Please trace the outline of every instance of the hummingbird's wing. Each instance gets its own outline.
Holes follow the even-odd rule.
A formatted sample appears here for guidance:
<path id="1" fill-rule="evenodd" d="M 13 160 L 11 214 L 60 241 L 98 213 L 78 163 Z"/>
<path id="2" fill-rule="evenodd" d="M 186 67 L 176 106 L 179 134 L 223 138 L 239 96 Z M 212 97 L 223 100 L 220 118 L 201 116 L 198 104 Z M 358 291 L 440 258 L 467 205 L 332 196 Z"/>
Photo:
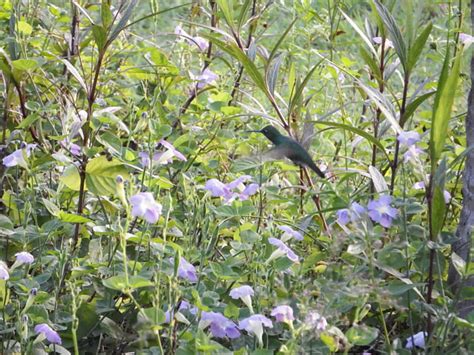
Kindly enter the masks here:
<path id="1" fill-rule="evenodd" d="M 308 150 L 311 144 L 311 142 L 315 134 L 314 125 L 314 123 L 310 122 L 310 117 L 307 117 L 307 119 L 304 123 L 301 137 L 299 141 L 302 146 L 307 150 Z"/>

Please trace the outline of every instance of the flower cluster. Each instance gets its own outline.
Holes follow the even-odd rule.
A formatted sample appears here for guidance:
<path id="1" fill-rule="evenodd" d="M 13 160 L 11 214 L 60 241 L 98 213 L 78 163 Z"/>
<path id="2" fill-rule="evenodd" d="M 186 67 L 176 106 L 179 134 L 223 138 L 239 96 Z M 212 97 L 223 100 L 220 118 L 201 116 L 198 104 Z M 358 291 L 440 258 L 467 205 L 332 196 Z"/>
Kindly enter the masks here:
<path id="1" fill-rule="evenodd" d="M 195 267 L 190 263 L 183 257 L 181 257 L 180 260 L 178 268 L 178 275 L 179 277 L 187 280 L 192 283 L 197 282 L 198 279 Z"/>
<path id="2" fill-rule="evenodd" d="M 418 132 L 414 131 L 404 131 L 398 134 L 397 139 L 401 146 L 407 148 L 406 152 L 403 155 L 404 162 L 406 163 L 410 161 L 415 161 L 418 159 L 419 155 L 425 152 L 415 144 L 420 141 L 420 136 Z"/>
<path id="3" fill-rule="evenodd" d="M 207 312 L 203 311 L 201 318 L 200 327 L 204 329 L 205 328 L 210 327 L 210 330 L 213 336 L 217 338 L 222 338 L 227 337 L 233 339 L 240 337 L 240 332 L 238 329 L 236 324 L 220 313 L 216 312 Z"/>
<path id="4" fill-rule="evenodd" d="M 227 184 L 226 184 L 216 179 L 211 179 L 207 181 L 205 185 L 205 189 L 209 191 L 212 197 L 223 197 L 225 202 L 226 203 L 230 203 L 237 198 L 242 201 L 247 199 L 251 196 L 257 193 L 259 189 L 259 185 L 255 183 L 248 184 L 246 187 L 243 183 L 251 179 L 251 176 L 247 175 L 244 175 Z"/>
<path id="5" fill-rule="evenodd" d="M 131 213 L 133 217 L 139 217 L 145 219 L 149 223 L 156 223 L 159 219 L 162 209 L 162 205 L 156 202 L 153 196 L 150 192 L 141 192 L 131 196 L 130 201 L 132 208 Z"/>
<path id="6" fill-rule="evenodd" d="M 397 217 L 398 213 L 397 209 L 391 206 L 392 201 L 392 197 L 388 195 L 381 195 L 378 200 L 370 200 L 366 208 L 355 202 L 351 204 L 350 208 L 342 209 L 337 212 L 338 217 L 337 222 L 342 225 L 344 225 L 350 222 L 354 223 L 367 214 L 374 222 L 378 223 L 388 229 L 392 224 L 393 220 Z"/>

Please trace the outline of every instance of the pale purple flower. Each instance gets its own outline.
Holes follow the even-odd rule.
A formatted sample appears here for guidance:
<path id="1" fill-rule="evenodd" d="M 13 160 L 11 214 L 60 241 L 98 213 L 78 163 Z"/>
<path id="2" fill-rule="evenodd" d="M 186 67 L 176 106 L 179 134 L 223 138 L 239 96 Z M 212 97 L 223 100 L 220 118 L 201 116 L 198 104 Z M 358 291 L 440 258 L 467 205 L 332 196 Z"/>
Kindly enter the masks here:
<path id="1" fill-rule="evenodd" d="M 459 39 L 463 45 L 467 47 L 474 43 L 474 37 L 468 34 L 464 33 L 460 33 L 459 35 Z"/>
<path id="2" fill-rule="evenodd" d="M 172 308 L 165 312 L 165 323 L 170 323 L 173 315 L 173 319 L 174 318 L 181 322 L 189 325 L 190 323 L 189 322 L 182 313 L 179 313 L 184 310 L 188 310 L 192 314 L 196 314 L 197 312 L 197 308 L 195 307 L 191 307 L 191 306 L 188 301 L 183 300 L 180 304 L 177 312 L 174 315 L 174 309 Z"/>
<path id="3" fill-rule="evenodd" d="M 423 181 L 418 181 L 420 182 L 416 182 L 413 186 L 413 188 L 417 190 L 424 189 L 425 189 L 425 182 Z M 449 203 L 452 197 L 449 191 L 445 190 L 443 192 L 444 199 L 446 204 Z"/>
<path id="4" fill-rule="evenodd" d="M 174 33 L 179 36 L 181 36 L 185 38 L 187 42 L 195 45 L 199 47 L 199 49 L 203 52 L 207 50 L 209 45 L 209 42 L 205 39 L 199 36 L 194 37 L 190 36 L 187 32 L 184 31 L 180 25 L 179 25 L 175 27 L 175 29 Z"/>
<path id="5" fill-rule="evenodd" d="M 177 158 L 182 161 L 187 161 L 186 157 L 180 152 L 170 143 L 162 139 L 158 142 L 162 145 L 167 149 L 172 152 L 173 156 Z"/>
<path id="6" fill-rule="evenodd" d="M 425 339 L 428 335 L 427 332 L 420 331 L 414 335 L 413 335 L 408 338 L 407 337 L 407 342 L 405 346 L 405 348 L 409 349 L 413 349 L 415 347 L 421 348 L 425 348 Z"/>
<path id="7" fill-rule="evenodd" d="M 251 196 L 257 193 L 260 187 L 259 185 L 255 183 L 252 183 L 247 186 L 244 189 L 239 195 L 240 200 L 242 201 L 246 200 Z"/>
<path id="8" fill-rule="evenodd" d="M 198 89 L 202 88 L 206 85 L 210 84 L 214 82 L 219 78 L 218 75 L 213 72 L 208 68 L 206 68 L 202 73 L 195 78 L 196 79 L 198 83 L 197 85 Z"/>
<path id="9" fill-rule="evenodd" d="M 278 247 L 271 255 L 267 261 L 267 263 L 276 258 L 278 258 L 282 256 L 285 256 L 292 261 L 296 263 L 300 261 L 297 255 L 282 241 L 276 238 L 269 238 L 268 240 L 270 244 L 274 245 Z"/>
<path id="10" fill-rule="evenodd" d="M 413 188 L 417 190 L 421 189 L 425 189 L 425 182 L 423 181 L 418 181 L 420 182 L 416 182 L 413 186 Z"/>
<path id="11" fill-rule="evenodd" d="M 239 338 L 240 334 L 236 324 L 220 313 L 216 312 L 209 312 L 203 311 L 201 318 L 200 327 L 205 328 L 210 326 L 210 330 L 213 336 L 217 338 L 222 338 L 227 337 L 231 339 Z"/>
<path id="12" fill-rule="evenodd" d="M 184 31 L 180 25 L 177 25 L 175 28 L 174 32 L 176 35 L 187 36 L 189 35 Z"/>
<path id="13" fill-rule="evenodd" d="M 19 264 L 30 264 L 34 262 L 34 258 L 33 255 L 28 252 L 23 251 L 15 254 L 16 260 Z"/>
<path id="14" fill-rule="evenodd" d="M 380 223 L 383 227 L 388 228 L 391 226 L 393 219 L 397 217 L 398 213 L 397 209 L 390 206 L 392 201 L 392 197 L 388 195 L 383 195 L 377 200 L 373 200 L 369 202 L 368 207 L 368 214 L 371 219 L 375 222 Z"/>
<path id="15" fill-rule="evenodd" d="M 81 153 L 81 147 L 78 145 L 74 143 L 71 143 L 70 148 L 69 148 L 72 155 L 77 156 L 79 156 Z"/>
<path id="16" fill-rule="evenodd" d="M 189 41 L 191 42 L 198 46 L 199 49 L 203 52 L 204 52 L 209 48 L 209 44 L 208 40 L 204 39 L 205 38 L 198 36 L 194 36 L 196 37 L 191 37 L 193 38 Z"/>
<path id="17" fill-rule="evenodd" d="M 345 225 L 350 222 L 354 223 L 367 213 L 367 211 L 365 207 L 356 202 L 353 202 L 350 207 L 351 208 L 342 209 L 337 211 L 337 218 L 338 216 L 337 222 L 342 225 Z"/>
<path id="18" fill-rule="evenodd" d="M 252 178 L 250 175 L 243 175 L 238 178 L 227 184 L 227 187 L 232 190 L 238 187 L 244 183 Z"/>
<path id="19" fill-rule="evenodd" d="M 139 152 L 138 155 L 140 159 L 140 163 L 142 167 L 148 167 L 150 164 L 151 163 L 150 156 L 148 152 L 142 151 L 144 152 Z"/>
<path id="20" fill-rule="evenodd" d="M 397 137 L 397 139 L 402 146 L 410 147 L 420 141 L 420 136 L 418 132 L 414 131 L 402 131 Z"/>
<path id="21" fill-rule="evenodd" d="M 7 265 L 4 262 L 0 261 L 0 279 L 3 280 L 8 280 L 9 278 L 9 273 Z"/>
<path id="22" fill-rule="evenodd" d="M 284 232 L 284 233 L 281 238 L 282 241 L 286 241 L 292 238 L 293 238 L 300 241 L 304 239 L 302 234 L 300 232 L 293 229 L 289 226 L 284 225 L 282 226 L 278 226 L 278 229 Z"/>
<path id="23" fill-rule="evenodd" d="M 290 306 L 286 305 L 281 305 L 274 308 L 271 313 L 271 316 L 275 317 L 276 321 L 279 322 L 291 323 L 294 319 L 293 310 Z"/>
<path id="24" fill-rule="evenodd" d="M 449 191 L 445 190 L 444 189 L 443 194 L 445 202 L 445 203 L 449 203 L 452 197 Z"/>
<path id="25" fill-rule="evenodd" d="M 45 323 L 41 324 L 39 324 L 35 326 L 34 330 L 36 334 L 43 334 L 50 343 L 57 344 L 61 344 L 62 342 L 60 337 L 58 333 L 51 328 L 50 326 Z"/>
<path id="26" fill-rule="evenodd" d="M 385 49 L 392 48 L 394 48 L 393 43 L 392 41 L 386 38 L 385 39 Z M 372 39 L 375 44 L 381 45 L 382 43 L 382 37 L 378 37 L 373 37 Z"/>
<path id="27" fill-rule="evenodd" d="M 156 223 L 161 215 L 162 209 L 162 205 L 156 202 L 153 196 L 150 192 L 141 192 L 134 195 L 130 198 L 130 202 L 132 207 L 132 217 L 140 217 L 144 219 L 149 223 Z"/>
<path id="28" fill-rule="evenodd" d="M 251 286 L 245 285 L 238 287 L 231 290 L 229 294 L 231 298 L 236 299 L 240 299 L 246 304 L 249 309 L 253 312 L 252 303 L 251 297 L 254 295 L 254 291 Z"/>
<path id="29" fill-rule="evenodd" d="M 345 208 L 346 209 L 341 209 L 336 212 L 337 218 L 337 222 L 341 225 L 346 225 L 350 220 L 350 213 L 349 209 Z"/>
<path id="30" fill-rule="evenodd" d="M 403 154 L 404 162 L 405 163 L 406 163 L 410 161 L 415 160 L 417 159 L 419 155 L 424 153 L 424 150 L 420 148 L 415 145 L 411 146 L 410 146 L 407 151 Z"/>
<path id="31" fill-rule="evenodd" d="M 226 184 L 216 179 L 211 179 L 207 181 L 205 185 L 205 189 L 211 192 L 211 197 L 223 197 L 226 203 L 231 203 L 234 199 L 238 198 L 242 201 L 246 200 L 257 192 L 259 188 L 258 184 L 253 183 L 246 186 L 242 183 L 252 178 L 248 175 L 244 175 L 242 176 L 227 184 Z M 234 192 L 235 189 L 238 189 L 242 192 Z"/>
<path id="32" fill-rule="evenodd" d="M 262 340 L 263 331 L 263 327 L 273 328 L 273 324 L 270 319 L 260 314 L 256 314 L 244 319 L 239 322 L 239 329 L 245 330 L 249 333 L 254 334 L 258 340 L 260 345 L 264 344 Z"/>
<path id="33" fill-rule="evenodd" d="M 3 158 L 3 165 L 7 167 L 11 167 L 19 165 L 22 167 L 26 168 L 27 167 L 27 163 L 25 159 L 25 154 L 27 158 L 31 155 L 31 151 L 38 145 L 34 144 L 30 144 L 24 145 L 26 144 L 22 143 L 22 147 L 7 156 Z"/>
<path id="34" fill-rule="evenodd" d="M 68 148 L 71 154 L 75 156 L 79 156 L 81 153 L 81 147 L 78 145 L 74 143 L 69 143 L 69 141 L 67 138 L 60 141 L 60 145 L 64 148 Z"/>
<path id="35" fill-rule="evenodd" d="M 211 179 L 206 182 L 205 187 L 206 190 L 210 191 L 212 197 L 223 197 L 226 199 L 230 198 L 232 194 L 231 190 L 229 189 L 227 185 L 216 179 Z"/>
<path id="36" fill-rule="evenodd" d="M 181 256 L 180 261 L 178 268 L 178 276 L 182 278 L 186 279 L 190 282 L 197 282 L 197 276 L 195 267 L 190 263 L 183 257 L 182 258 Z"/>
<path id="37" fill-rule="evenodd" d="M 325 330 L 328 324 L 326 318 L 320 315 L 318 312 L 312 311 L 306 316 L 305 321 L 308 325 L 309 327 L 314 328 L 318 330 Z"/>

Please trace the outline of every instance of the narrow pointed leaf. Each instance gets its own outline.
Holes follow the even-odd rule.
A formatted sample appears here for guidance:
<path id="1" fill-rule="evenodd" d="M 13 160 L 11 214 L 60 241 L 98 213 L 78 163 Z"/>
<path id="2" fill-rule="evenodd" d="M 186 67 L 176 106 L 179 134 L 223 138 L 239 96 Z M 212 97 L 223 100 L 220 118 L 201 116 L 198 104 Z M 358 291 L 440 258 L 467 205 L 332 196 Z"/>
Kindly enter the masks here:
<path id="1" fill-rule="evenodd" d="M 444 146 L 453 104 L 459 78 L 462 54 L 462 50 L 459 50 L 454 62 L 452 69 L 449 72 L 449 53 L 447 55 L 439 81 L 435 101 L 435 105 L 433 113 L 431 134 L 430 147 L 431 152 L 432 172 L 436 168 L 436 164 L 440 157 Z"/>
<path id="2" fill-rule="evenodd" d="M 294 19 L 287 28 L 283 34 L 282 34 L 273 48 L 270 54 L 268 59 L 268 63 L 270 63 L 274 57 L 275 57 L 278 50 L 284 39 L 287 35 L 293 26 L 296 21 L 296 19 Z"/>
<path id="3" fill-rule="evenodd" d="M 84 80 L 78 71 L 74 66 L 72 63 L 65 59 L 61 59 L 61 60 L 65 65 L 67 69 L 74 77 L 79 83 L 83 89 L 87 92 L 87 86 Z"/>
<path id="4" fill-rule="evenodd" d="M 352 132 L 364 138 L 368 141 L 373 144 L 383 152 L 387 159 L 391 159 L 390 158 L 388 154 L 385 150 L 383 145 L 380 142 L 380 141 L 375 138 L 371 135 L 365 131 L 352 126 L 340 123 L 333 122 L 319 121 L 315 121 L 315 123 L 328 126 L 331 127 L 338 128 Z"/>
<path id="5" fill-rule="evenodd" d="M 252 0 L 246 0 L 242 6 L 238 17 L 237 20 L 237 28 L 238 32 L 239 32 L 243 25 L 245 21 L 246 17 L 246 15 L 250 7 L 251 1 Z"/>
<path id="6" fill-rule="evenodd" d="M 381 4 L 379 0 L 374 0 L 378 13 L 384 24 L 389 33 L 389 36 L 393 43 L 396 52 L 405 71 L 405 73 L 409 71 L 408 67 L 407 48 L 404 40 L 400 30 L 395 20 L 391 14 L 385 6 Z"/>
<path id="7" fill-rule="evenodd" d="M 283 55 L 280 55 L 275 59 L 273 63 L 269 64 L 269 66 L 266 77 L 268 89 L 272 96 L 274 93 L 278 76 L 278 73 L 283 59 Z"/>
<path id="8" fill-rule="evenodd" d="M 432 25 L 430 22 L 423 30 L 420 34 L 416 39 L 413 44 L 409 50 L 408 57 L 408 70 L 411 71 L 414 67 L 420 56 L 432 29 Z"/>
<path id="9" fill-rule="evenodd" d="M 366 35 L 351 18 L 340 9 L 339 10 L 343 15 L 345 18 L 354 29 L 359 35 L 365 43 L 366 43 L 370 50 L 375 56 L 377 59 L 378 55 L 377 52 L 374 47 L 371 40 Z"/>
<path id="10" fill-rule="evenodd" d="M 232 29 L 233 29 L 234 25 L 232 10 L 230 6 L 230 1 L 226 0 L 217 0 L 218 7 L 220 8 L 223 14 L 225 20 L 228 26 Z"/>
<path id="11" fill-rule="evenodd" d="M 432 91 L 425 94 L 421 95 L 407 105 L 406 108 L 405 112 L 403 116 L 400 120 L 400 125 L 403 127 L 405 123 L 409 120 L 419 106 L 430 97 L 434 94 L 436 93 L 436 91 Z"/>
<path id="12" fill-rule="evenodd" d="M 129 4 L 125 10 L 123 11 L 122 16 L 119 22 L 115 27 L 110 35 L 109 40 L 108 38 L 108 43 L 111 43 L 120 33 L 120 32 L 126 28 L 127 23 L 131 16 L 134 8 L 136 5 L 138 0 L 131 0 Z"/>

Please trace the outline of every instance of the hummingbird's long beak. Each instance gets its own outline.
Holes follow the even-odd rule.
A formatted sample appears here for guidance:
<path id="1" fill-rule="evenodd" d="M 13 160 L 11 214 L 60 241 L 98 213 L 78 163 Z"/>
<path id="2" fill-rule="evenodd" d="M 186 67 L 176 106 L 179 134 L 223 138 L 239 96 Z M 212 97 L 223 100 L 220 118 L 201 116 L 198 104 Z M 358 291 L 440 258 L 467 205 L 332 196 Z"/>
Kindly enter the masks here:
<path id="1" fill-rule="evenodd" d="M 245 131 L 245 133 L 261 133 L 261 131 L 259 130 L 249 130 Z"/>

